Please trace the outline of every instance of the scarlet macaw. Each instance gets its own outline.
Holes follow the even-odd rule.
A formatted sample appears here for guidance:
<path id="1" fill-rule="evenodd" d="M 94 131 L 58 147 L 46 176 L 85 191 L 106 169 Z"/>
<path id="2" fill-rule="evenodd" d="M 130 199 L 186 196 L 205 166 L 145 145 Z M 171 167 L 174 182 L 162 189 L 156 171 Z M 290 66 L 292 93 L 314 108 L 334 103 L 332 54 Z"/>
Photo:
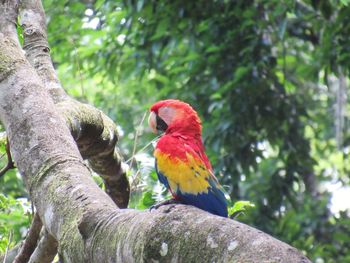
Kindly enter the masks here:
<path id="1" fill-rule="evenodd" d="M 188 104 L 178 100 L 169 99 L 160 101 L 151 106 L 149 120 L 149 124 L 154 132 L 160 131 L 164 133 L 158 141 L 155 148 L 154 154 L 156 162 L 155 166 L 159 181 L 170 191 L 174 199 L 182 203 L 192 205 L 209 212 L 223 217 L 227 217 L 227 202 L 221 186 L 213 173 L 211 164 L 204 151 L 201 134 L 201 122 L 195 110 Z"/>

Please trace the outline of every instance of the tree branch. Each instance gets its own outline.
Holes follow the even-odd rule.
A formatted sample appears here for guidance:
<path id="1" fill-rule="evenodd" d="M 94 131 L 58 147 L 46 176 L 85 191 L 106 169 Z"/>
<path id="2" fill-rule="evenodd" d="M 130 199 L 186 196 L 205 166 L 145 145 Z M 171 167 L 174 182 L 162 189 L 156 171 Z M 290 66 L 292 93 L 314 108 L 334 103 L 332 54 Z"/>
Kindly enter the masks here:
<path id="1" fill-rule="evenodd" d="M 5 263 L 13 263 L 13 262 L 15 258 L 19 252 L 22 246 L 23 242 L 21 242 L 8 251 L 7 255 L 0 255 L 0 262 Z"/>
<path id="2" fill-rule="evenodd" d="M 126 173 L 122 168 L 121 163 L 121 157 L 115 148 L 118 138 L 117 127 L 110 118 L 95 108 L 89 105 L 80 103 L 74 100 L 65 100 L 56 105 L 65 119 L 84 159 L 88 159 L 90 167 L 103 178 L 106 187 L 106 191 L 119 208 L 126 208 L 128 204 L 130 193 L 130 188 Z"/>
<path id="3" fill-rule="evenodd" d="M 12 40 L 15 44 L 19 46 L 19 43 L 17 35 L 16 24 L 18 13 L 18 9 L 19 1 L 17 0 L 2 0 L 2 2 L 0 6 L 0 23 L 1 33 L 5 36 Z"/>
<path id="4" fill-rule="evenodd" d="M 54 257 L 57 253 L 58 244 L 56 240 L 45 230 L 44 231 L 43 235 L 38 244 L 37 247 L 30 258 L 29 263 L 48 262 L 53 262 Z"/>
<path id="5" fill-rule="evenodd" d="M 42 226 L 42 223 L 38 214 L 36 213 L 35 213 L 31 226 L 29 230 L 26 238 L 18 254 L 13 262 L 16 263 L 28 262 L 28 261 L 35 249 L 36 248 Z"/>
<path id="6" fill-rule="evenodd" d="M 22 0 L 20 8 L 20 16 L 21 26 L 23 29 L 24 43 L 23 48 L 26 52 L 26 57 L 33 66 L 43 82 L 45 87 L 49 90 L 51 96 L 55 102 L 61 101 L 68 98 L 68 96 L 63 89 L 61 85 L 51 59 L 50 54 L 50 50 L 47 38 L 46 20 L 44 10 L 41 1 L 33 0 Z"/>
<path id="7" fill-rule="evenodd" d="M 112 120 L 102 112 L 91 106 L 79 102 L 70 98 L 64 91 L 58 79 L 56 71 L 55 72 L 49 52 L 50 51 L 47 39 L 45 14 L 41 2 L 37 0 L 23 0 L 20 13 L 21 19 L 21 24 L 24 30 L 24 48 L 28 60 L 36 70 L 44 84 L 48 89 L 52 98 L 57 105 L 65 119 L 84 159 L 88 159 L 92 169 L 102 177 L 106 187 L 106 191 L 117 205 L 121 208 L 127 207 L 129 201 L 130 189 L 128 180 L 126 174 L 121 165 L 121 157 L 119 153 L 115 148 L 118 138 L 116 126 Z"/>
<path id="8" fill-rule="evenodd" d="M 3 52 L 0 58 L 0 82 L 13 72 L 17 65 L 23 63 L 24 59 L 23 56 L 19 55 L 20 50 L 19 47 L 19 43 L 17 35 L 16 24 L 18 12 L 18 0 L 3 0 L 0 4 L 0 39 L 2 39 L 6 42 L 7 48 L 7 52 Z"/>
<path id="9" fill-rule="evenodd" d="M 8 170 L 13 169 L 15 168 L 14 163 L 12 159 L 11 153 L 10 151 L 10 147 L 8 139 L 7 138 L 6 147 L 7 163 L 7 165 L 0 170 L 0 179 Z"/>

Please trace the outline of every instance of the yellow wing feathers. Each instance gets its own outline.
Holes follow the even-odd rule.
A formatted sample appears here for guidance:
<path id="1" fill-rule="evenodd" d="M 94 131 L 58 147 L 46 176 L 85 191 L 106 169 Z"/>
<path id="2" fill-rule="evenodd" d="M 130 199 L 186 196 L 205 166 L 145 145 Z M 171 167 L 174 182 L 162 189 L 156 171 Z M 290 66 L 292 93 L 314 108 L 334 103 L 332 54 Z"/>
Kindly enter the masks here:
<path id="1" fill-rule="evenodd" d="M 186 160 L 182 160 L 178 157 L 174 157 L 169 154 L 164 153 L 157 149 L 154 154 L 157 161 L 157 165 L 159 172 L 163 174 L 167 178 L 170 188 L 175 192 L 180 191 L 183 193 L 195 194 L 202 193 L 208 193 L 209 181 L 210 173 L 201 160 L 195 157 L 188 153 L 186 153 Z"/>

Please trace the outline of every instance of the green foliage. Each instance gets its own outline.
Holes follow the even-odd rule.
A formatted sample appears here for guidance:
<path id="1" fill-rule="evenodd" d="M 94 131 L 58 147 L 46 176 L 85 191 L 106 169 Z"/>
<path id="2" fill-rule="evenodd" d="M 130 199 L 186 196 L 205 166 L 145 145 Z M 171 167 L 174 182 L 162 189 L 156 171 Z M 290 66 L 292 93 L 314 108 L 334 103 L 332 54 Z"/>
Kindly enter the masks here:
<path id="1" fill-rule="evenodd" d="M 5 132 L 0 132 L 0 146 L 1 152 L 5 152 L 5 148 L 7 141 L 7 137 Z"/>
<path id="2" fill-rule="evenodd" d="M 28 211 L 30 206 L 27 200 L 27 195 L 24 189 L 23 183 L 20 177 L 17 173 L 16 169 L 13 169 L 6 172 L 0 179 L 0 254 L 3 254 L 6 250 L 6 248 L 10 248 L 19 242 L 24 238 L 31 221 L 31 215 Z M 0 168 L 5 167 L 7 163 L 6 152 L 7 137 L 5 132 L 0 132 Z M 4 130 L 0 125 L 0 131 Z"/>
<path id="3" fill-rule="evenodd" d="M 170 194 L 166 191 L 165 187 L 161 185 L 158 181 L 157 175 L 154 169 L 154 163 L 153 158 L 146 154 L 136 154 L 134 158 L 135 158 L 135 166 L 137 167 L 131 169 L 129 179 L 131 186 L 131 199 L 129 203 L 129 208 L 143 209 L 147 209 L 158 202 L 160 202 L 170 198 Z"/>
<path id="4" fill-rule="evenodd" d="M 21 22 L 17 21 L 17 26 L 16 24 L 17 28 L 17 33 L 20 44 L 23 46 L 24 42 L 23 29 L 20 25 L 20 23 Z"/>
<path id="5" fill-rule="evenodd" d="M 12 169 L 8 171 L 0 178 L 0 193 L 5 193 L 10 196 L 15 198 L 20 197 L 26 197 L 27 195 L 24 189 L 23 183 L 19 174 L 18 174 L 16 169 Z M 7 159 L 6 148 L 7 140 L 6 133 L 4 132 L 0 132 L 0 169 L 1 169 L 6 166 L 8 160 Z"/>
<path id="6" fill-rule="evenodd" d="M 255 205 L 249 201 L 236 201 L 233 206 L 229 207 L 228 208 L 228 214 L 230 218 L 236 218 L 241 214 L 247 211 L 248 208 L 252 208 L 256 206 Z"/>
<path id="7" fill-rule="evenodd" d="M 17 200 L 11 197 L 7 197 L 0 193 L 0 253 L 4 253 L 7 247 L 11 248 L 18 242 L 24 238 L 31 221 L 31 213 L 27 210 L 29 210 L 30 205 L 27 201 L 23 200 Z"/>

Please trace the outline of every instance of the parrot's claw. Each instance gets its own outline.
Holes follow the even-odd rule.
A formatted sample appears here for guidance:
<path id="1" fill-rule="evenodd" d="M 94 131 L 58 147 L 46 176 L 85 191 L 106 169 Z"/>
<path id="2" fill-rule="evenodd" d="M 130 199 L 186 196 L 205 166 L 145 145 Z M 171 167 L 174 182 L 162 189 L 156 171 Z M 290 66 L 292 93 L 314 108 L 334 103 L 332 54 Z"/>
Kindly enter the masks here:
<path id="1" fill-rule="evenodd" d="M 182 203 L 178 200 L 174 199 L 169 199 L 164 201 L 151 206 L 149 209 L 151 212 L 154 209 L 158 209 L 160 207 L 164 205 L 176 204 L 180 204 Z"/>

